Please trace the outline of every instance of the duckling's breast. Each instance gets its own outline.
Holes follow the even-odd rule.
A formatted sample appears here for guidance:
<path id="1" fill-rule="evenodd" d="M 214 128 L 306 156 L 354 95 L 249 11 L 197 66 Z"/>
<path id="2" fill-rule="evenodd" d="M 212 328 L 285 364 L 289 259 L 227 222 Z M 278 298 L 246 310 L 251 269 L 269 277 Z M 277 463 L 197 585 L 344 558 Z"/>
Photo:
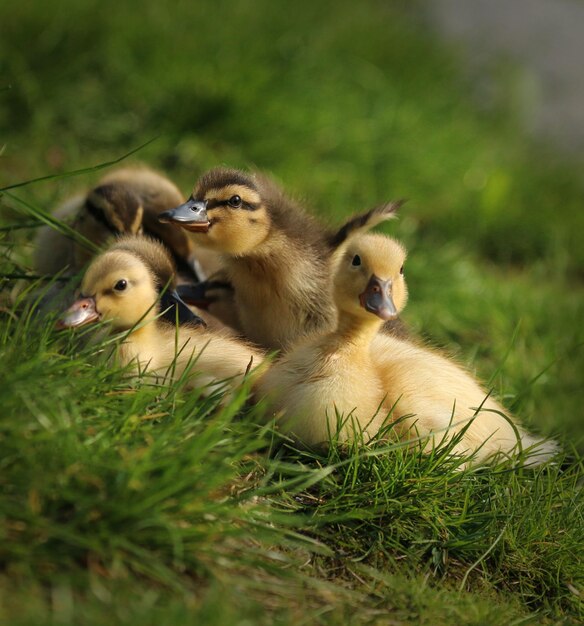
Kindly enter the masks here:
<path id="1" fill-rule="evenodd" d="M 378 410 L 381 402 L 381 388 L 370 367 L 365 364 L 352 362 L 342 351 L 335 352 L 305 349 L 278 363 L 265 375 L 260 385 L 260 393 L 267 396 L 270 415 L 278 417 L 278 423 L 284 431 L 293 435 L 305 445 L 317 445 L 336 439 L 343 441 L 357 437 L 363 432 L 366 441 L 382 426 L 383 418 Z"/>

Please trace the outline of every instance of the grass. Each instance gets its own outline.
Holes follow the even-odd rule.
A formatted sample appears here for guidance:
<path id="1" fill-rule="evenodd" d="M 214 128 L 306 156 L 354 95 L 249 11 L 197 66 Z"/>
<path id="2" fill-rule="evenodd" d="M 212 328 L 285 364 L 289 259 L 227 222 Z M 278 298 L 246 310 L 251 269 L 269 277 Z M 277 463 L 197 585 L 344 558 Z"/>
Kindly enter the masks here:
<path id="1" fill-rule="evenodd" d="M 106 361 L 108 348 L 86 345 L 12 302 L 14 279 L 2 278 L 0 422 L 0 622 L 14 624 L 483 624 L 580 623 L 584 617 L 582 454 L 582 312 L 582 183 L 577 164 L 569 164 L 521 133 L 507 102 L 479 113 L 456 56 L 430 39 L 410 10 L 397 3 L 297 3 L 293 12 L 268 1 L 196 3 L 35 2 L 2 6 L 0 125 L 3 129 L 1 197 L 0 270 L 3 277 L 30 273 L 32 228 L 62 197 L 97 180 L 96 165 L 109 164 L 155 138 L 129 160 L 140 159 L 166 171 L 186 192 L 201 172 L 218 163 L 266 168 L 325 219 L 337 223 L 347 214 L 392 198 L 409 197 L 399 222 L 385 228 L 406 242 L 410 253 L 406 272 L 412 296 L 404 317 L 414 332 L 439 345 L 478 373 L 531 429 L 558 437 L 566 453 L 556 464 L 531 471 L 512 467 L 458 471 L 443 449 L 428 457 L 384 444 L 321 455 L 292 449 L 268 428 L 259 427 L 256 411 L 244 407 L 244 393 L 223 409 L 216 394 L 208 398 L 132 381 Z M 29 291 L 47 283 L 28 281 Z"/>

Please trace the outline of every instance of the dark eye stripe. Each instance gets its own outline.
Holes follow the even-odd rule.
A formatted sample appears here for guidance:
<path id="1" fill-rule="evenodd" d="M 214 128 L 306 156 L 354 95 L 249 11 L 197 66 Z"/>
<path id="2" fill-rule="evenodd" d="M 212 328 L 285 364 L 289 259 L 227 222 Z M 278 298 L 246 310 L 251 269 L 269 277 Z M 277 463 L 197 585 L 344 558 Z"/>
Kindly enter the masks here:
<path id="1" fill-rule="evenodd" d="M 242 210 L 255 211 L 260 207 L 260 203 L 254 203 L 246 201 L 242 199 L 242 205 L 236 209 L 229 206 L 229 199 L 225 200 L 211 200 L 207 202 L 207 210 L 209 210 L 221 206 L 232 208 L 235 210 Z"/>

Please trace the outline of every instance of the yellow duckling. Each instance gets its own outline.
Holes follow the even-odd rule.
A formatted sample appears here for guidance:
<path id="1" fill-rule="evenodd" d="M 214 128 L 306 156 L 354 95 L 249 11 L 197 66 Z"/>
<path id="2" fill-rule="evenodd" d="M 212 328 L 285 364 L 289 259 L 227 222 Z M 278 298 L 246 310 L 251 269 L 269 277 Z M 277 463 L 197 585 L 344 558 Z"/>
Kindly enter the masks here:
<path id="1" fill-rule="evenodd" d="M 334 299 L 339 311 L 338 325 L 334 331 L 305 341 L 273 365 L 258 382 L 256 397 L 266 397 L 270 415 L 276 415 L 283 429 L 293 434 L 301 443 L 311 446 L 326 444 L 339 427 L 338 416 L 342 416 L 338 437 L 341 443 L 362 435 L 366 442 L 388 423 L 396 422 L 397 433 L 404 439 L 420 436 L 428 439 L 427 449 L 441 440 L 462 433 L 452 452 L 472 456 L 471 462 L 481 462 L 499 452 L 507 454 L 515 451 L 519 440 L 524 449 L 540 443 L 534 454 L 542 461 L 556 449 L 553 443 L 543 443 L 512 422 L 506 411 L 462 368 L 437 353 L 404 340 L 378 332 L 383 321 L 395 317 L 407 303 L 407 290 L 403 272 L 406 252 L 398 242 L 385 236 L 369 234 L 351 240 L 342 253 L 334 280 Z"/>
<path id="2" fill-rule="evenodd" d="M 160 174 L 146 167 L 134 167 L 115 170 L 103 177 L 96 186 L 87 193 L 71 198 L 55 211 L 55 216 L 68 223 L 85 238 L 100 247 L 113 235 L 145 233 L 155 237 L 164 243 L 171 252 L 179 270 L 191 278 L 204 279 L 209 271 L 216 271 L 219 267 L 217 256 L 204 250 L 201 255 L 196 255 L 193 244 L 184 232 L 160 223 L 157 217 L 159 212 L 170 205 L 182 202 L 182 194 L 172 182 Z M 34 264 L 37 272 L 45 274 L 55 274 L 64 270 L 66 274 L 73 275 L 83 268 L 95 253 L 50 227 L 46 226 L 40 229 L 35 242 Z"/>
<path id="3" fill-rule="evenodd" d="M 395 203 L 351 220 L 336 233 L 327 230 L 288 197 L 268 178 L 258 173 L 251 175 L 232 169 L 217 168 L 206 173 L 198 182 L 189 200 L 185 204 L 160 214 L 160 220 L 178 225 L 190 232 L 192 240 L 198 245 L 220 253 L 228 279 L 233 286 L 235 306 L 241 330 L 250 340 L 267 349 L 287 349 L 302 336 L 327 330 L 334 325 L 336 314 L 330 289 L 331 255 L 336 248 L 360 230 L 369 228 L 380 219 L 381 212 L 392 216 L 400 203 Z M 198 298 L 181 291 L 186 300 L 198 303 Z"/>
<path id="4" fill-rule="evenodd" d="M 60 327 L 75 327 L 99 321 L 108 321 L 113 332 L 128 331 L 118 351 L 118 359 L 121 365 L 133 364 L 138 371 L 146 371 L 164 379 L 181 377 L 194 360 L 193 375 L 189 375 L 187 387 L 228 379 L 240 383 L 251 363 L 258 365 L 264 356 L 259 350 L 239 340 L 227 331 L 210 330 L 199 318 L 198 323 L 174 325 L 176 315 L 180 317 L 186 308 L 173 289 L 174 267 L 164 246 L 148 238 L 127 236 L 122 238 L 92 261 L 83 278 L 81 289 L 82 296 L 66 312 L 60 320 Z M 197 371 L 201 376 L 195 377 Z"/>

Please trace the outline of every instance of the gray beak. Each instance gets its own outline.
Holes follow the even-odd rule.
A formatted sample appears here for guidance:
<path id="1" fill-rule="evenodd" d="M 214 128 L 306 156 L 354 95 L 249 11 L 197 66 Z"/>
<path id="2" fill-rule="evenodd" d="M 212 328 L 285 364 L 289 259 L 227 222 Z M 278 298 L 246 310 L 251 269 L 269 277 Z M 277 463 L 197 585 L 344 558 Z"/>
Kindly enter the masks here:
<path id="1" fill-rule="evenodd" d="M 78 300 L 65 312 L 57 322 L 57 327 L 61 329 L 80 326 L 95 322 L 99 320 L 99 315 L 96 309 L 96 303 L 94 298 L 90 297 L 86 297 Z"/>
<path id="2" fill-rule="evenodd" d="M 210 225 L 206 209 L 206 201 L 198 201 L 191 198 L 181 205 L 173 209 L 168 210 L 158 215 L 159 221 L 163 223 L 172 223 L 192 232 L 207 232 Z"/>
<path id="3" fill-rule="evenodd" d="M 370 279 L 365 291 L 359 297 L 361 306 L 385 321 L 397 318 L 398 312 L 392 298 L 392 280 L 383 281 L 373 274 Z"/>

